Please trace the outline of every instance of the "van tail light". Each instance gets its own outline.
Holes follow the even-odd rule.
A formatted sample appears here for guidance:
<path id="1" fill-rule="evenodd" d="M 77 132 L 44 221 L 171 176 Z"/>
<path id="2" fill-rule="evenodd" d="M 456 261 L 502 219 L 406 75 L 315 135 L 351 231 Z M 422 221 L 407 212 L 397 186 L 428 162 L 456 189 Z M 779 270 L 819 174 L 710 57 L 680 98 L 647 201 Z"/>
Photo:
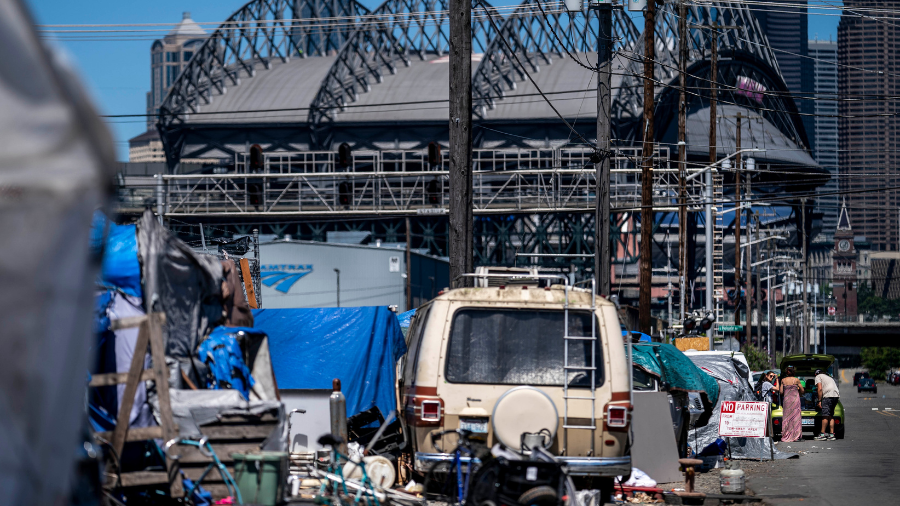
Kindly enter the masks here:
<path id="1" fill-rule="evenodd" d="M 607 407 L 607 426 L 610 428 L 625 428 L 628 424 L 628 408 L 625 406 L 612 405 Z"/>
<path id="2" fill-rule="evenodd" d="M 421 402 L 420 420 L 424 422 L 440 422 L 442 415 L 441 402 L 437 400 L 425 400 Z"/>
<path id="3" fill-rule="evenodd" d="M 432 396 L 414 396 L 407 397 L 406 403 L 406 419 L 408 424 L 414 427 L 439 426 L 443 425 L 443 419 L 444 411 L 442 399 Z"/>

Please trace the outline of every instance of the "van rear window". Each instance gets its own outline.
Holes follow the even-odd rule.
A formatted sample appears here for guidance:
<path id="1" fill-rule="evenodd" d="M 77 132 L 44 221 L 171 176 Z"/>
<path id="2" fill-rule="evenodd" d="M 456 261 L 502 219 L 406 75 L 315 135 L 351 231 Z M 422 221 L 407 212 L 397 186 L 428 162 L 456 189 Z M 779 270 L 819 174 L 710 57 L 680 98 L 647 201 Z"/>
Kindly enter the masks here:
<path id="1" fill-rule="evenodd" d="M 452 320 L 445 374 L 446 380 L 453 383 L 499 384 L 549 386 L 562 386 L 564 378 L 564 311 L 542 310 L 463 309 L 456 312 Z M 591 366 L 591 340 L 569 340 L 569 366 Z M 589 337 L 591 333 L 591 313 L 587 311 L 569 311 L 569 336 L 574 337 Z M 568 375 L 569 386 L 590 388 L 590 370 L 569 370 Z M 597 368 L 595 385 L 601 385 L 604 378 L 599 336 L 599 321 L 596 330 L 598 337 L 595 362 Z"/>

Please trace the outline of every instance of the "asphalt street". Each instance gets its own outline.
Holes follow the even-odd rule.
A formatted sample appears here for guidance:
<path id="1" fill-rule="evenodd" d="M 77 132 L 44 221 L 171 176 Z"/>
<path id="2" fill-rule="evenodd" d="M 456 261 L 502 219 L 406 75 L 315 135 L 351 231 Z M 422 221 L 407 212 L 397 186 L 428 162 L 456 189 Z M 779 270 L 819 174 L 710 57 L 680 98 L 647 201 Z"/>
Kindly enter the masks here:
<path id="1" fill-rule="evenodd" d="M 748 486 L 769 505 L 801 504 L 831 505 L 866 504 L 900 504 L 900 388 L 879 383 L 877 394 L 859 393 L 852 385 L 852 371 L 842 371 L 844 376 L 839 386 L 847 420 L 845 439 L 834 441 L 814 441 L 808 434 L 803 441 L 777 444 L 781 450 L 801 453 L 800 458 L 781 461 L 755 467 L 748 475 Z"/>

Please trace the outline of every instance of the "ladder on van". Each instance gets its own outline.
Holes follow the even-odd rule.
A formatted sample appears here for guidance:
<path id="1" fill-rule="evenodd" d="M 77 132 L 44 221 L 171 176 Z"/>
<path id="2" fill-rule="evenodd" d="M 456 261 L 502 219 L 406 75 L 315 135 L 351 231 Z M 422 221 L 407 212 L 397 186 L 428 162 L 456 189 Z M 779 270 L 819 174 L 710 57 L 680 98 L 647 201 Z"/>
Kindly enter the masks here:
<path id="1" fill-rule="evenodd" d="M 569 332 L 569 320 L 570 290 L 579 284 L 589 282 L 585 280 L 570 287 L 568 279 L 565 286 L 564 325 L 564 365 L 563 369 L 564 403 L 563 438 L 563 446 L 560 455 L 567 455 L 568 445 L 568 430 L 590 430 L 591 451 L 589 456 L 595 456 L 595 452 L 596 408 L 597 365 L 596 361 L 597 351 L 596 282 L 593 278 L 589 280 L 591 296 L 591 336 L 572 336 Z M 590 364 L 576 365 L 570 364 L 570 344 L 580 345 L 586 341 L 590 342 Z M 576 390 L 577 395 L 572 395 L 569 389 L 569 371 L 574 372 L 588 372 L 590 377 L 590 389 L 586 392 L 580 389 Z M 586 402 L 590 403 L 590 417 L 587 424 L 573 423 L 569 418 L 570 403 L 574 404 Z"/>

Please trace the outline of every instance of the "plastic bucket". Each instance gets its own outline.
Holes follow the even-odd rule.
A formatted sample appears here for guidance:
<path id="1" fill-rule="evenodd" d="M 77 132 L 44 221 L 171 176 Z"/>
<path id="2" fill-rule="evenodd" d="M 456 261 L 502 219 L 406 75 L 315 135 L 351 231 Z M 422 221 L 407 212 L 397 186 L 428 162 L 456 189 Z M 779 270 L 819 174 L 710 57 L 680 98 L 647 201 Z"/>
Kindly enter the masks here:
<path id="1" fill-rule="evenodd" d="M 287 452 L 256 452 L 252 453 L 235 453 L 231 455 L 234 460 L 234 478 L 244 504 L 250 504 L 264 506 L 275 506 L 283 502 L 285 485 L 289 469 L 289 458 Z"/>

